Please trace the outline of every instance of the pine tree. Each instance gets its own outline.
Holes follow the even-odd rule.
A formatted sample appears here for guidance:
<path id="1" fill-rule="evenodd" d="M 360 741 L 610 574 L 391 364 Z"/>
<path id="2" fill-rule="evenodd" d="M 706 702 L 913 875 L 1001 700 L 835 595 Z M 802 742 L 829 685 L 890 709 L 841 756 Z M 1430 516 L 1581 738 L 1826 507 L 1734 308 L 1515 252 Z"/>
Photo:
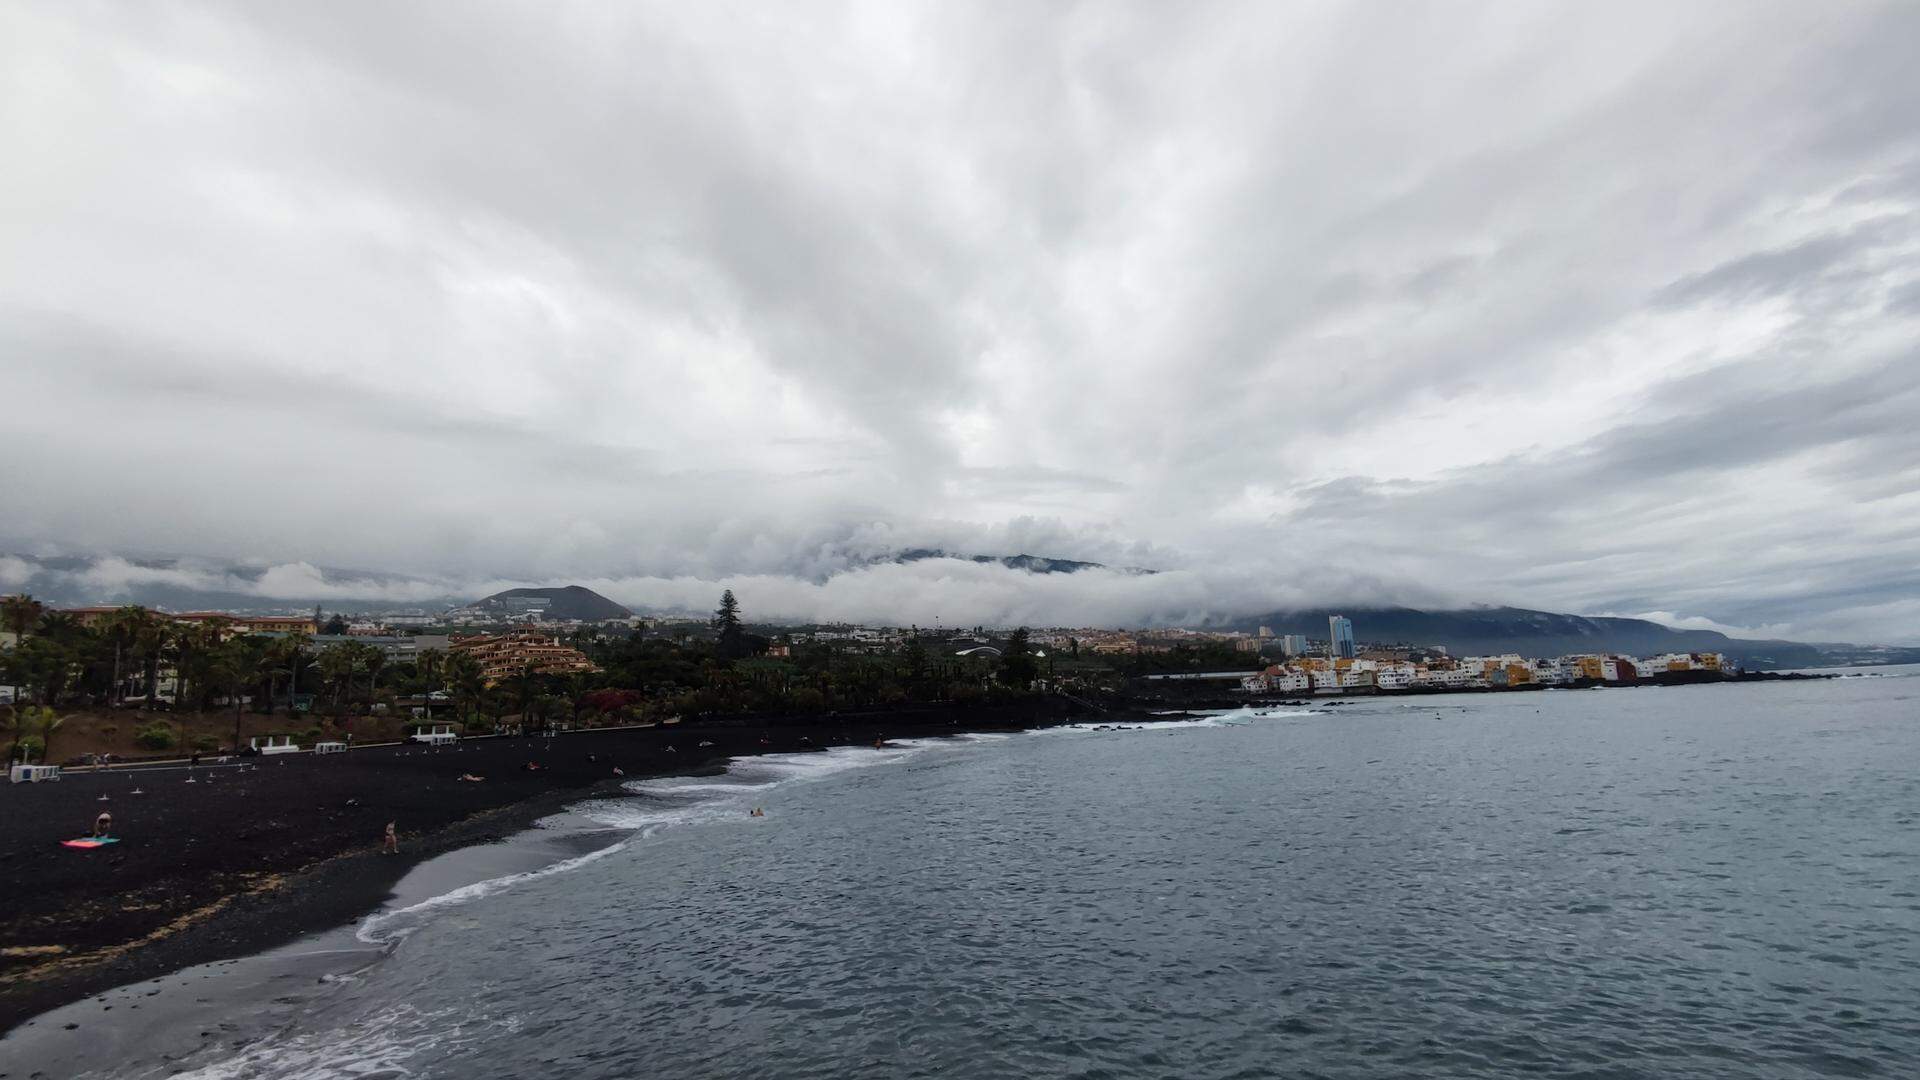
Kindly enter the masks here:
<path id="1" fill-rule="evenodd" d="M 1003 650 L 1001 678 L 1004 683 L 1017 689 L 1026 690 L 1038 676 L 1038 665 L 1029 650 L 1029 633 L 1026 627 L 1019 627 L 1011 633 Z"/>
<path id="2" fill-rule="evenodd" d="M 721 659 L 730 660 L 745 656 L 746 646 L 745 637 L 739 616 L 739 605 L 732 591 L 728 589 L 724 591 L 713 621 L 718 636 L 717 653 Z"/>

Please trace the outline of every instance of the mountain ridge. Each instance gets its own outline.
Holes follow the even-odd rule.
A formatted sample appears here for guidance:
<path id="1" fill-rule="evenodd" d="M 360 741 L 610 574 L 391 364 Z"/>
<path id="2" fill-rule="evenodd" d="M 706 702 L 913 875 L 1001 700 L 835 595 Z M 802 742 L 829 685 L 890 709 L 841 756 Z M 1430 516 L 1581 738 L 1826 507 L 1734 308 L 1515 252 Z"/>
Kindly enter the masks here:
<path id="1" fill-rule="evenodd" d="M 456 610 L 490 616 L 509 616 L 540 609 L 547 619 L 592 622 L 631 618 L 633 614 L 629 609 L 584 586 L 570 585 L 557 587 L 518 587 L 497 592 Z"/>
<path id="2" fill-rule="evenodd" d="M 1272 612 L 1251 620 L 1236 620 L 1233 627 L 1250 631 L 1266 625 L 1277 634 L 1296 634 L 1325 639 L 1330 615 L 1345 615 L 1353 621 L 1355 638 L 1368 643 L 1440 645 L 1457 655 L 1557 655 L 1592 652 L 1616 652 L 1639 655 L 1673 652 L 1720 652 L 1744 666 L 1770 668 L 1835 665 L 1835 650 L 1861 650 L 1860 646 L 1733 638 L 1719 631 L 1677 629 L 1647 620 L 1609 616 L 1585 616 L 1501 606 L 1433 610 L 1393 607 L 1318 608 Z M 1899 654 L 1911 653 L 1920 660 L 1920 650 L 1893 650 Z"/>

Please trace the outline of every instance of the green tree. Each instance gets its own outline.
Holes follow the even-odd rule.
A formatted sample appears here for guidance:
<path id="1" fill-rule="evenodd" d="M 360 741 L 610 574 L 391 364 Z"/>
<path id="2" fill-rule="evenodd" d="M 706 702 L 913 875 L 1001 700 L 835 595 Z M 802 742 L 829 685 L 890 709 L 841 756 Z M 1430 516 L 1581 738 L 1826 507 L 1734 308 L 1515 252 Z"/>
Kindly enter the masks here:
<path id="1" fill-rule="evenodd" d="M 226 639 L 233 625 L 233 620 L 216 616 L 198 624 L 186 623 L 171 625 L 168 635 L 174 657 L 175 679 L 175 708 L 204 707 L 214 681 L 210 672 L 212 657 Z"/>
<path id="2" fill-rule="evenodd" d="M 350 696 L 353 678 L 360 662 L 354 642 L 337 642 L 322 648 L 316 664 L 322 678 L 332 689 L 333 703 L 336 708 L 340 706 L 343 692 Z"/>
<path id="3" fill-rule="evenodd" d="M 379 675 L 386 665 L 388 658 L 386 652 L 380 647 L 364 643 L 357 643 L 360 665 L 368 674 L 368 694 L 370 701 L 375 694 Z"/>
<path id="4" fill-rule="evenodd" d="M 447 657 L 445 664 L 446 684 L 447 690 L 454 702 L 456 717 L 464 723 L 470 718 L 475 707 L 486 689 L 480 664 L 477 659 L 467 652 L 455 652 Z"/>
<path id="5" fill-rule="evenodd" d="M 910 638 L 903 652 L 903 661 L 910 679 L 917 682 L 926 676 L 929 662 L 928 650 L 917 634 Z"/>
<path id="6" fill-rule="evenodd" d="M 1002 651 L 1000 676 L 1003 683 L 1016 689 L 1023 690 L 1029 689 L 1038 675 L 1038 665 L 1031 653 L 1029 642 L 1029 633 L 1026 627 L 1019 627 L 1010 634 Z"/>
<path id="7" fill-rule="evenodd" d="M 535 670 L 529 662 L 512 674 L 508 679 L 519 712 L 524 724 L 535 686 Z"/>
<path id="8" fill-rule="evenodd" d="M 713 625 L 717 633 L 717 653 L 722 660 L 738 659 L 746 654 L 745 634 L 739 616 L 739 605 L 731 589 L 723 591 L 720 606 L 714 614 Z"/>
<path id="9" fill-rule="evenodd" d="M 46 607 L 25 593 L 0 598 L 0 623 L 15 636 L 15 651 L 24 645 L 30 632 L 39 622 Z M 16 683 L 14 687 L 14 697 L 17 705 L 20 695 L 20 686 Z"/>
<path id="10" fill-rule="evenodd" d="M 20 594 L 0 598 L 0 623 L 15 635 L 17 641 L 23 641 L 39 622 L 46 609 L 44 605 L 27 594 Z"/>
<path id="11" fill-rule="evenodd" d="M 9 751 L 9 762 L 18 756 L 24 761 L 37 747 L 42 764 L 49 761 L 52 734 L 64 724 L 66 718 L 59 716 L 53 708 L 46 706 L 25 706 L 15 705 L 13 709 L 11 728 L 13 741 Z"/>
<path id="12" fill-rule="evenodd" d="M 122 703 L 123 675 L 123 659 L 134 655 L 142 639 L 155 619 L 152 613 L 143 607 L 129 605 L 119 609 L 100 623 L 100 632 L 103 638 L 112 648 L 112 681 L 109 693 L 109 704 L 116 707 Z"/>
<path id="13" fill-rule="evenodd" d="M 426 692 L 442 688 L 441 678 L 444 672 L 447 656 L 444 650 L 428 648 L 419 651 L 415 658 L 415 669 Z"/>
<path id="14" fill-rule="evenodd" d="M 242 744 L 241 700 L 243 691 L 260 677 L 265 666 L 263 656 L 243 640 L 237 639 L 222 643 L 213 650 L 209 658 L 207 677 L 227 695 L 232 706 L 234 727 L 233 750 L 238 752 Z"/>
<path id="15" fill-rule="evenodd" d="M 147 709 L 152 709 L 157 701 L 159 674 L 163 658 L 172 644 L 177 627 L 156 615 L 149 613 L 151 617 L 136 626 L 132 648 L 146 675 L 145 697 Z"/>
<path id="16" fill-rule="evenodd" d="M 261 662 L 265 670 L 267 679 L 267 715 L 274 716 L 278 685 L 283 676 L 289 684 L 290 710 L 300 663 L 304 657 L 306 635 L 297 633 L 272 639 L 262 651 Z"/>

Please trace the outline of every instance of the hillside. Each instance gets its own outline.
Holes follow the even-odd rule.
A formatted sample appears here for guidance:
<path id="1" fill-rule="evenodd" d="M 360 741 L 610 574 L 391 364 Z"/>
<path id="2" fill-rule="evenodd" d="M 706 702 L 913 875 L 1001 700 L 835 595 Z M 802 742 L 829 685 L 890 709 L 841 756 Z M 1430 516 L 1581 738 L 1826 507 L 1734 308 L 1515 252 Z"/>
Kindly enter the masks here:
<path id="1" fill-rule="evenodd" d="M 1503 607 L 1429 611 L 1397 607 L 1376 609 L 1322 609 L 1272 613 L 1246 623 L 1245 629 L 1268 625 L 1277 634 L 1299 634 L 1325 639 L 1330 614 L 1344 614 L 1353 620 L 1355 637 L 1364 642 L 1438 644 L 1456 655 L 1519 653 L 1523 655 L 1555 655 L 1589 652 L 1619 652 L 1634 655 L 1690 651 L 1717 651 L 1748 667 L 1770 669 L 1816 666 L 1835 662 L 1814 645 L 1791 642 L 1735 639 L 1716 631 L 1674 629 L 1641 619 L 1590 617 Z"/>
<path id="2" fill-rule="evenodd" d="M 516 588 L 499 592 L 468 605 L 464 610 L 481 615 L 508 617 L 539 609 L 547 619 L 589 622 L 632 618 L 632 611 L 581 585 L 545 588 Z"/>

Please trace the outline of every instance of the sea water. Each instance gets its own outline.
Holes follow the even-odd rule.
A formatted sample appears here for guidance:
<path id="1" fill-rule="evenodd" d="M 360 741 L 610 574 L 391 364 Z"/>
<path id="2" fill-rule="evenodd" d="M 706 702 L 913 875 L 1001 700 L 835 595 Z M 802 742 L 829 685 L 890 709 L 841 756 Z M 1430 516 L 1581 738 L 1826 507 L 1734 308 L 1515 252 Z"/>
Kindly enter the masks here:
<path id="1" fill-rule="evenodd" d="M 165 1068 L 195 1077 L 1092 1077 L 1415 1076 L 1679 1077 L 1914 1076 L 1920 1055 L 1920 681 L 1904 669 L 1821 682 L 1436 697 L 1055 730 L 743 760 L 724 776 L 635 782 L 631 798 L 585 804 L 549 828 L 584 830 L 583 855 L 379 912 L 354 928 L 385 957 L 313 993 L 294 1016 Z"/>

